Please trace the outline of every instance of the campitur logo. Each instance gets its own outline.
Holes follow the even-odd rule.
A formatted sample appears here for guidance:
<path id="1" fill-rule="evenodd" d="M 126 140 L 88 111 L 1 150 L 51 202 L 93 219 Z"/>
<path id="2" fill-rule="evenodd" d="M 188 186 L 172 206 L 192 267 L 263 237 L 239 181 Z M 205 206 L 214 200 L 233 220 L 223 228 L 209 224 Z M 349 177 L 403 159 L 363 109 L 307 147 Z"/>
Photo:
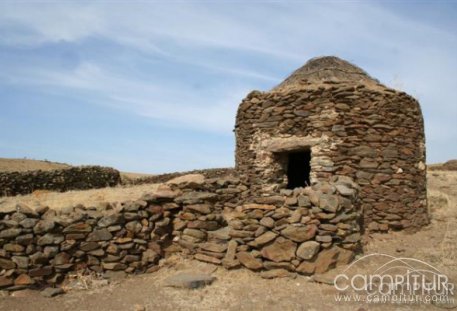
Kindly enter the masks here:
<path id="1" fill-rule="evenodd" d="M 437 268 L 421 260 L 404 257 L 397 257 L 385 254 L 376 253 L 363 256 L 352 263 L 334 278 L 334 285 L 338 292 L 335 296 L 335 300 L 339 302 L 391 303 L 406 304 L 416 304 L 423 303 L 444 304 L 455 305 L 455 284 L 451 282 L 447 276 L 439 271 Z M 376 262 L 378 268 L 373 269 L 366 273 L 360 273 L 374 264 L 367 264 L 372 261 Z"/>

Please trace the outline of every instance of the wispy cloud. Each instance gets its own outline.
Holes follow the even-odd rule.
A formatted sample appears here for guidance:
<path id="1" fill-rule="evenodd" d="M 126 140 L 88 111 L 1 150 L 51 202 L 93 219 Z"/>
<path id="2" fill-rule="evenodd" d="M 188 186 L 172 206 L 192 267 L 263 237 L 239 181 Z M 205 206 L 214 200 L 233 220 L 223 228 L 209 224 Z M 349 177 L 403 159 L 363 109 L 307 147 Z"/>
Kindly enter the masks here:
<path id="1" fill-rule="evenodd" d="M 355 63 L 386 84 L 400 85 L 421 101 L 425 115 L 427 136 L 431 149 L 434 141 L 453 141 L 457 139 L 454 122 L 457 117 L 455 85 L 457 38 L 456 27 L 445 27 L 456 22 L 440 23 L 416 17 L 413 10 L 406 12 L 380 2 L 211 2 L 58 2 L 40 3 L 22 2 L 16 3 L 4 1 L 0 5 L 0 59 L 0 86 L 33 89 L 44 94 L 48 92 L 72 95 L 101 106 L 150 119 L 162 125 L 201 130 L 231 136 L 237 105 L 250 89 L 268 90 L 309 58 L 320 55 L 335 54 Z M 66 50 L 76 55 L 74 64 L 64 66 L 55 61 L 59 54 L 65 59 Z M 448 146 L 442 154 L 432 154 L 432 162 L 457 153 L 457 147 Z"/>

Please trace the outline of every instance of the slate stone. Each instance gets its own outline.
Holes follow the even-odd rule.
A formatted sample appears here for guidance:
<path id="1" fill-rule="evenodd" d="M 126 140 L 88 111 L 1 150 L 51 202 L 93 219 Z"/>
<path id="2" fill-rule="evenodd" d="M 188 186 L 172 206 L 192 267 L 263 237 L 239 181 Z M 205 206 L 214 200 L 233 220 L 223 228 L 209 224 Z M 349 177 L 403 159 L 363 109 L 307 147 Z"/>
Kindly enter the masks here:
<path id="1" fill-rule="evenodd" d="M 64 290 L 61 288 L 56 288 L 48 287 L 40 292 L 40 294 L 44 297 L 50 298 L 64 293 Z"/>
<path id="2" fill-rule="evenodd" d="M 195 289 L 203 287 L 211 284 L 216 278 L 212 276 L 207 274 L 197 273 L 181 273 L 170 277 L 165 280 L 165 286 L 172 287 L 182 288 Z"/>

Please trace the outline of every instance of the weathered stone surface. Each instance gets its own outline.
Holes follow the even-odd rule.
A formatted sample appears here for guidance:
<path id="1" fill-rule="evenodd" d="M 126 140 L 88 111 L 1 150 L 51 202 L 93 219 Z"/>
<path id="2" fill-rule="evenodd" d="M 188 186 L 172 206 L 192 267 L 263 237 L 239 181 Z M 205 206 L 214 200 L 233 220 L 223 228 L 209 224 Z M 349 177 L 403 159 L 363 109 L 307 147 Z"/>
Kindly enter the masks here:
<path id="1" fill-rule="evenodd" d="M 243 211 L 252 209 L 267 210 L 273 210 L 277 208 L 273 205 L 266 204 L 262 204 L 250 203 L 251 204 L 246 204 L 242 206 L 241 210 Z"/>
<path id="2" fill-rule="evenodd" d="M 262 205 L 275 205 L 282 204 L 286 201 L 285 200 L 283 196 L 276 195 L 272 195 L 274 196 L 267 196 L 257 197 L 254 202 Z"/>
<path id="3" fill-rule="evenodd" d="M 358 147 L 351 148 L 350 152 L 352 153 L 350 154 L 357 155 L 363 157 L 375 157 L 377 156 L 377 152 L 375 149 L 368 146 L 356 146 Z"/>
<path id="4" fill-rule="evenodd" d="M 158 201 L 167 200 L 172 200 L 176 198 L 176 197 L 180 195 L 180 192 L 178 191 L 171 190 L 170 186 L 165 185 L 161 185 L 154 191 L 151 197 L 146 197 L 143 199 L 148 200 L 160 200 Z"/>
<path id="5" fill-rule="evenodd" d="M 363 158 L 360 162 L 359 164 L 362 169 L 373 169 L 378 167 L 379 163 L 376 161 L 372 159 L 368 158 Z"/>
<path id="6" fill-rule="evenodd" d="M 137 221 L 131 221 L 126 224 L 125 225 L 125 229 L 129 231 L 134 233 L 138 233 L 141 231 L 142 227 L 142 225 Z M 161 223 L 156 223 L 156 224 L 159 228 L 161 225 Z M 168 221 L 167 222 L 168 224 Z"/>
<path id="7" fill-rule="evenodd" d="M 344 240 L 345 243 L 355 243 L 360 241 L 361 237 L 360 233 L 354 233 L 352 234 L 347 236 Z"/>
<path id="8" fill-rule="evenodd" d="M 78 223 L 67 226 L 63 231 L 65 233 L 87 233 L 92 231 L 92 227 L 89 224 L 85 223 Z"/>
<path id="9" fill-rule="evenodd" d="M 53 261 L 54 265 L 61 265 L 66 264 L 70 262 L 71 257 L 68 253 L 62 252 L 55 256 Z"/>
<path id="10" fill-rule="evenodd" d="M 21 227 L 26 228 L 26 229 L 33 228 L 38 221 L 37 219 L 27 218 L 26 218 L 19 223 Z"/>
<path id="11" fill-rule="evenodd" d="M 82 242 L 79 247 L 81 251 L 90 251 L 98 248 L 101 246 L 96 242 Z"/>
<path id="12" fill-rule="evenodd" d="M 273 228 L 274 226 L 274 220 L 270 217 L 265 217 L 260 220 L 260 224 L 268 228 Z"/>
<path id="13" fill-rule="evenodd" d="M 327 271 L 336 263 L 336 259 L 338 255 L 338 250 L 336 247 L 332 247 L 334 248 L 324 250 L 319 253 L 315 262 L 314 261 L 315 267 L 315 273 L 323 273 Z"/>
<path id="14" fill-rule="evenodd" d="M 41 237 L 37 240 L 37 244 L 41 246 L 47 245 L 58 244 L 65 240 L 63 236 L 58 234 L 46 233 L 45 235 Z"/>
<path id="15" fill-rule="evenodd" d="M 250 231 L 236 230 L 231 230 L 230 229 L 229 234 L 232 238 L 246 238 L 251 237 L 255 234 L 254 233 Z"/>
<path id="16" fill-rule="evenodd" d="M 268 231 L 266 232 L 255 239 L 254 242 L 257 244 L 255 245 L 261 246 L 270 242 L 276 238 L 277 236 L 277 234 L 271 231 Z"/>
<path id="17" fill-rule="evenodd" d="M 29 265 L 29 258 L 25 256 L 12 256 L 12 261 L 16 264 L 18 268 L 23 269 L 27 269 Z"/>
<path id="18" fill-rule="evenodd" d="M 319 207 L 324 210 L 332 213 L 337 211 L 339 206 L 339 201 L 337 196 L 333 195 L 325 194 L 327 195 L 322 195 L 319 200 Z"/>
<path id="19" fill-rule="evenodd" d="M 188 211 L 189 210 L 192 212 L 197 212 L 203 214 L 207 214 L 211 213 L 211 206 L 208 204 L 191 204 L 193 205 L 189 205 L 185 206 L 184 211 Z"/>
<path id="20" fill-rule="evenodd" d="M 148 249 L 142 253 L 142 262 L 151 263 L 156 263 L 160 257 L 159 253 L 156 251 L 152 249 Z"/>
<path id="21" fill-rule="evenodd" d="M 320 140 L 319 138 L 309 137 L 291 137 L 287 138 L 274 138 L 263 142 L 263 148 L 268 151 L 273 152 L 283 152 L 293 150 L 297 150 L 311 146 L 317 144 Z"/>
<path id="22" fill-rule="evenodd" d="M 23 245 L 27 245 L 31 244 L 34 239 L 34 235 L 30 233 L 31 234 L 27 234 L 21 235 L 16 237 L 15 241 L 19 244 Z"/>
<path id="23" fill-rule="evenodd" d="M 31 277 L 26 274 L 20 274 L 14 281 L 14 285 L 19 286 L 28 286 L 34 284 L 35 282 Z"/>
<path id="24" fill-rule="evenodd" d="M 172 185 L 176 185 L 184 187 L 186 186 L 189 187 L 201 186 L 204 182 L 205 180 L 205 176 L 201 174 L 189 174 L 174 178 L 168 181 L 166 184 Z"/>
<path id="25" fill-rule="evenodd" d="M 347 265 L 348 264 L 353 260 L 355 255 L 353 251 L 344 249 L 343 248 L 339 248 L 338 251 L 337 263 L 337 266 L 343 265 Z"/>
<path id="26" fill-rule="evenodd" d="M 316 268 L 315 264 L 311 262 L 304 261 L 297 267 L 296 271 L 301 274 L 308 275 L 310 275 L 314 273 Z"/>
<path id="27" fill-rule="evenodd" d="M 23 203 L 18 203 L 16 206 L 16 211 L 20 213 L 24 214 L 29 217 L 38 217 L 38 213 L 29 206 L 27 204 Z"/>
<path id="28" fill-rule="evenodd" d="M 120 270 L 124 270 L 128 267 L 125 264 L 117 262 L 111 262 L 107 263 L 105 262 L 103 263 L 102 264 L 103 268 L 107 270 L 113 270 L 117 271 Z"/>
<path id="29" fill-rule="evenodd" d="M 16 265 L 15 264 L 14 262 L 8 259 L 2 258 L 0 258 L 0 268 L 3 269 L 9 270 L 10 269 L 14 269 Z"/>
<path id="30" fill-rule="evenodd" d="M 273 270 L 262 271 L 260 272 L 260 276 L 263 278 L 267 279 L 280 278 L 288 277 L 290 278 L 294 278 L 296 277 L 295 273 L 292 273 L 285 269 L 271 269 Z"/>
<path id="31" fill-rule="evenodd" d="M 237 258 L 242 265 L 251 270 L 258 270 L 262 268 L 263 267 L 262 262 L 254 257 L 251 253 L 247 252 L 240 252 L 236 254 Z"/>
<path id="32" fill-rule="evenodd" d="M 292 260 L 295 256 L 296 247 L 297 247 L 295 243 L 287 239 L 279 237 L 271 244 L 265 247 L 260 251 L 263 257 L 275 262 L 288 261 Z"/>
<path id="33" fill-rule="evenodd" d="M 330 235 L 326 235 L 322 236 L 320 235 L 315 237 L 316 241 L 325 243 L 329 243 L 332 242 L 332 237 Z"/>
<path id="34" fill-rule="evenodd" d="M 107 215 L 102 217 L 98 222 L 97 225 L 100 227 L 108 227 L 113 225 L 118 224 L 123 222 L 123 218 L 121 214 L 116 213 L 116 214 Z"/>
<path id="35" fill-rule="evenodd" d="M 42 267 L 29 270 L 28 274 L 32 277 L 39 277 L 51 275 L 53 272 L 53 268 L 50 266 L 44 266 L 46 267 Z"/>
<path id="36" fill-rule="evenodd" d="M 335 186 L 339 194 L 340 194 L 344 196 L 354 196 L 355 192 L 356 191 L 350 188 L 345 185 L 342 185 L 340 184 Z"/>
<path id="37" fill-rule="evenodd" d="M 206 235 L 206 233 L 200 230 L 187 228 L 183 231 L 184 236 L 185 235 L 191 236 L 193 237 L 201 240 L 205 239 Z"/>
<path id="38" fill-rule="evenodd" d="M 49 287 L 40 292 L 40 294 L 44 297 L 50 298 L 64 293 L 64 290 L 61 288 L 55 288 Z"/>
<path id="39" fill-rule="evenodd" d="M 46 256 L 41 252 L 38 252 L 31 255 L 30 256 L 31 263 L 34 265 L 39 265 L 46 264 L 48 260 Z"/>
<path id="40" fill-rule="evenodd" d="M 269 270 L 276 269 L 285 269 L 289 271 L 295 271 L 295 267 L 292 263 L 288 262 L 277 262 L 267 261 L 263 261 L 263 265 L 265 269 Z"/>
<path id="41" fill-rule="evenodd" d="M 9 229 L 5 229 L 0 231 L 0 238 L 13 238 L 21 234 L 22 230 L 23 229 L 17 228 L 11 228 Z"/>
<path id="42" fill-rule="evenodd" d="M 24 251 L 24 246 L 18 244 L 14 244 L 8 243 L 3 246 L 3 249 L 9 252 L 11 252 L 16 253 Z"/>
<path id="43" fill-rule="evenodd" d="M 107 241 L 113 238 L 112 234 L 105 228 L 102 229 L 99 229 L 95 230 L 89 234 L 86 240 L 89 242 L 92 241 Z"/>
<path id="44" fill-rule="evenodd" d="M 194 289 L 203 287 L 212 283 L 216 278 L 210 275 L 201 273 L 181 273 L 170 277 L 165 280 L 165 286 L 173 287 L 182 288 Z"/>
<path id="45" fill-rule="evenodd" d="M 320 245 L 318 242 L 312 241 L 306 241 L 301 244 L 298 248 L 296 253 L 297 257 L 298 257 L 302 259 L 308 260 L 314 257 L 315 254 L 319 251 Z"/>
<path id="46" fill-rule="evenodd" d="M 202 243 L 200 246 L 201 249 L 212 252 L 222 253 L 226 251 L 227 249 L 227 245 L 226 243 L 222 244 L 218 243 L 206 242 L 208 243 Z"/>
<path id="47" fill-rule="evenodd" d="M 7 277 L 1 276 L 0 277 L 0 289 L 12 286 L 13 284 L 14 286 L 14 283 L 12 279 Z"/>
<path id="48" fill-rule="evenodd" d="M 238 245 L 236 241 L 234 240 L 230 240 L 227 245 L 227 249 L 226 254 L 223 260 L 222 261 L 223 266 L 228 269 L 234 268 L 239 266 L 240 264 L 238 260 L 236 258 L 236 250 Z"/>
<path id="49" fill-rule="evenodd" d="M 50 231 L 55 227 L 55 223 L 53 220 L 49 219 L 43 219 L 39 221 L 38 222 L 34 227 L 33 229 L 34 233 L 39 234 L 45 233 Z"/>
<path id="50" fill-rule="evenodd" d="M 309 207 L 311 206 L 311 202 L 308 196 L 307 196 L 302 195 L 298 196 L 298 205 L 301 207 Z"/>
<path id="51" fill-rule="evenodd" d="M 286 228 L 281 231 L 281 235 L 296 242 L 303 242 L 311 239 L 315 236 L 317 231 L 317 227 L 314 225 L 297 226 L 295 225 L 288 225 Z"/>
<path id="52" fill-rule="evenodd" d="M 210 256 L 203 254 L 199 253 L 195 255 L 194 258 L 200 261 L 201 261 L 218 265 L 219 265 L 223 262 L 221 260 L 212 256 Z"/>
<path id="53" fill-rule="evenodd" d="M 201 192 L 191 191 L 193 192 L 188 192 L 176 198 L 176 202 L 187 204 L 194 204 L 201 203 L 205 201 L 213 201 L 217 199 L 217 195 L 215 193 L 205 192 Z"/>

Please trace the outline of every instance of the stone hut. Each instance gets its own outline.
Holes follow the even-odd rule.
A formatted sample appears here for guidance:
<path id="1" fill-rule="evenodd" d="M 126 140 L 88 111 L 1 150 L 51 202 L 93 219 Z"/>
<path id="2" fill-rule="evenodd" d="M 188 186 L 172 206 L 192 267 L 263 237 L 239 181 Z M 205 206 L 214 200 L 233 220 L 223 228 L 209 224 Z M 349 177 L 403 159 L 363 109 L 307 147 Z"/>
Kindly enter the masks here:
<path id="1" fill-rule="evenodd" d="M 280 193 L 281 189 L 292 189 L 315 185 L 342 176 L 351 177 L 360 188 L 357 207 L 364 218 L 360 220 L 363 229 L 371 231 L 386 231 L 390 229 L 416 229 L 428 223 L 426 195 L 425 144 L 423 119 L 419 103 L 406 93 L 386 87 L 357 66 L 336 57 L 318 57 L 310 60 L 280 84 L 268 92 L 253 91 L 243 100 L 238 109 L 235 128 L 236 138 L 236 168 L 241 180 L 250 190 L 250 195 L 260 197 Z"/>

